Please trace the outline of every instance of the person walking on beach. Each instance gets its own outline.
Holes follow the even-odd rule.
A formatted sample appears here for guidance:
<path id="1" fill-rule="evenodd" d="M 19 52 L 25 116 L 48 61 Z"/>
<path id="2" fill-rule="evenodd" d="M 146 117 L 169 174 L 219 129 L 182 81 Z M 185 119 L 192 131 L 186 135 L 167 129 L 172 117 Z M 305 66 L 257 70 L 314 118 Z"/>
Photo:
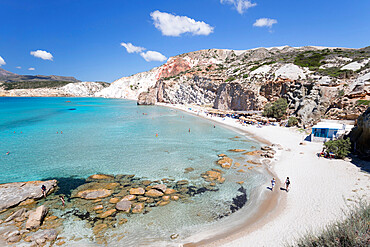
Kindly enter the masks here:
<path id="1" fill-rule="evenodd" d="M 60 197 L 60 199 L 62 202 L 63 208 L 65 205 L 65 201 L 63 196 L 62 195 L 58 196 Z"/>
<path id="2" fill-rule="evenodd" d="M 288 176 L 285 182 L 286 189 L 287 193 L 289 191 L 289 187 L 290 183 L 289 177 Z"/>
<path id="3" fill-rule="evenodd" d="M 271 183 L 271 191 L 273 191 L 275 184 L 276 183 L 275 178 L 272 178 Z"/>
<path id="4" fill-rule="evenodd" d="M 46 187 L 47 186 L 43 185 L 41 187 L 42 192 L 44 197 L 46 198 Z"/>

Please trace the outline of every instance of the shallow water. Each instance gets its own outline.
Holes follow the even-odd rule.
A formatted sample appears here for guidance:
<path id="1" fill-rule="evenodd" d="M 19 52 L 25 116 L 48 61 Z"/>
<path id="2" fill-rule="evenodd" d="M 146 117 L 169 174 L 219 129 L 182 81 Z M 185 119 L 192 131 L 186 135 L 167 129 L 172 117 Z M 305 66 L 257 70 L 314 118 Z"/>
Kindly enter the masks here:
<path id="1" fill-rule="evenodd" d="M 137 106 L 135 101 L 112 99 L 88 98 L 0 98 L 0 169 L 0 183 L 57 178 L 67 184 L 71 181 L 80 181 L 95 173 L 116 174 L 133 174 L 137 177 L 157 180 L 162 178 L 185 179 L 196 186 L 204 181 L 199 174 L 214 168 L 219 168 L 215 163 L 218 154 L 223 153 L 244 165 L 247 159 L 240 154 L 226 151 L 234 148 L 250 150 L 252 146 L 259 148 L 258 144 L 235 132 L 207 120 L 168 108 L 155 106 Z M 248 170 L 244 173 L 237 172 L 238 169 L 229 169 L 224 175 L 226 182 L 220 186 L 218 192 L 207 192 L 193 197 L 190 203 L 175 202 L 163 207 L 155 208 L 147 214 L 133 215 L 126 224 L 113 231 L 126 232 L 120 243 L 130 245 L 153 244 L 153 240 L 159 244 L 163 241 L 169 241 L 169 234 L 180 233 L 180 239 L 218 223 L 220 216 L 229 213 L 232 199 L 240 194 L 238 181 L 246 181 L 243 185 L 249 195 L 250 191 L 264 183 L 266 177 L 255 169 Z M 85 238 L 91 235 L 91 230 L 84 227 L 74 219 L 70 218 L 64 233 L 67 237 L 80 234 Z M 190 167 L 194 168 L 194 172 L 184 173 L 184 169 Z M 111 241 L 118 241 L 113 236 Z M 233 138 L 236 134 L 241 138 Z"/>

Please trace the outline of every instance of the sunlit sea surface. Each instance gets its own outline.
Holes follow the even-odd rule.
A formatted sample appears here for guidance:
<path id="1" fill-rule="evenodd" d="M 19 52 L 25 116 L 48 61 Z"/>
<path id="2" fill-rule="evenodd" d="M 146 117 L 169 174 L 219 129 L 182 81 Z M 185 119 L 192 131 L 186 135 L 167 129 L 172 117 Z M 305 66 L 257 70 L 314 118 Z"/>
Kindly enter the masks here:
<path id="1" fill-rule="evenodd" d="M 196 186 L 205 182 L 200 174 L 213 168 L 220 168 L 216 163 L 218 154 L 224 153 L 242 165 L 247 164 L 247 156 L 227 151 L 231 149 L 244 149 L 248 151 L 259 148 L 259 144 L 232 130 L 207 120 L 172 109 L 158 106 L 137 106 L 135 101 L 116 99 L 88 98 L 0 98 L 0 183 L 49 179 L 70 180 L 84 178 L 96 173 L 113 174 L 133 174 L 137 177 L 153 180 L 168 178 L 179 180 L 185 179 Z M 213 225 L 222 224 L 226 219 L 219 216 L 228 213 L 233 198 L 240 194 L 238 181 L 244 181 L 243 187 L 247 190 L 247 195 L 266 181 L 266 176 L 257 169 L 247 170 L 243 173 L 232 168 L 224 172 L 226 182 L 219 186 L 219 191 L 215 192 L 208 191 L 192 198 L 191 202 L 173 202 L 166 206 L 153 208 L 148 214 L 133 215 L 126 224 L 119 226 L 106 234 L 111 234 L 110 246 L 163 245 L 172 245 L 181 240 L 203 230 L 209 230 Z M 71 218 L 65 221 L 65 229 L 61 236 L 84 238 L 78 244 L 94 244 L 91 229 L 87 228 L 83 222 Z M 171 240 L 169 236 L 175 233 L 180 234 L 176 240 Z M 184 173 L 185 168 L 195 168 L 192 172 Z"/>

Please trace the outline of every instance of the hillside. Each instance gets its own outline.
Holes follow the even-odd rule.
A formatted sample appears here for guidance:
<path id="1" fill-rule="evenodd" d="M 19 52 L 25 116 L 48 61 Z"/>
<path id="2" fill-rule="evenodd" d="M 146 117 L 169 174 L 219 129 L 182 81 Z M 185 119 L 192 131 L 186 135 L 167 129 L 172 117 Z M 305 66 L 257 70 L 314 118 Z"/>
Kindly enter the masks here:
<path id="1" fill-rule="evenodd" d="M 35 97 L 55 97 L 68 96 L 75 97 L 73 96 L 86 97 L 93 97 L 95 93 L 108 86 L 108 83 L 100 82 L 82 82 L 73 77 L 59 76 L 52 75 L 50 76 L 38 75 L 34 76 L 30 75 L 19 75 L 0 68 L 0 96 L 12 96 Z"/>
<path id="2" fill-rule="evenodd" d="M 286 98 L 289 104 L 289 113 L 298 117 L 303 124 L 311 123 L 322 117 L 338 119 L 355 119 L 366 109 L 370 99 L 370 47 L 358 49 L 317 47 L 313 46 L 301 47 L 281 46 L 283 47 L 261 48 L 239 51 L 235 50 L 215 49 L 202 50 L 183 54 L 169 58 L 167 62 L 161 66 L 146 72 L 139 73 L 129 77 L 124 77 L 114 82 L 108 87 L 97 93 L 95 96 L 134 99 L 140 104 L 153 104 L 157 102 L 164 102 L 176 104 L 185 104 L 210 105 L 217 109 L 228 110 L 262 110 L 266 103 L 272 102 L 281 97 Z"/>

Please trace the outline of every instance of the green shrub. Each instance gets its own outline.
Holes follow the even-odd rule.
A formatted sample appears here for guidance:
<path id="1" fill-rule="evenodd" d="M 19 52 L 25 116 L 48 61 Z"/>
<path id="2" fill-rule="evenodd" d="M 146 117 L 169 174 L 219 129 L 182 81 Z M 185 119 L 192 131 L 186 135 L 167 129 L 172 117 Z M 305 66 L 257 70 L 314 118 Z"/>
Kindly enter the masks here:
<path id="1" fill-rule="evenodd" d="M 318 70 L 321 75 L 332 76 L 330 77 L 339 78 L 348 78 L 355 74 L 355 72 L 351 70 L 342 70 L 338 67 L 333 67 L 325 69 L 320 69 Z"/>
<path id="2" fill-rule="evenodd" d="M 333 152 L 336 157 L 341 159 L 345 157 L 350 153 L 351 143 L 349 138 L 345 138 L 347 139 L 341 139 L 328 141 L 324 143 L 325 151 L 328 152 Z"/>
<path id="3" fill-rule="evenodd" d="M 264 109 L 263 114 L 264 116 L 269 117 L 273 117 L 277 119 L 281 119 L 285 114 L 288 106 L 286 99 L 282 98 L 280 98 L 272 104 L 267 104 Z"/>
<path id="4" fill-rule="evenodd" d="M 261 66 L 263 65 L 255 65 L 257 66 L 253 66 L 250 70 L 251 71 L 253 71 L 257 69 Z"/>
<path id="5" fill-rule="evenodd" d="M 224 81 L 226 82 L 230 82 L 235 80 L 237 78 L 233 77 L 229 77 L 229 78 Z"/>
<path id="6" fill-rule="evenodd" d="M 296 117 L 292 116 L 288 119 L 288 127 L 296 126 L 298 123 L 298 119 Z"/>
<path id="7" fill-rule="evenodd" d="M 308 67 L 311 69 L 315 68 L 320 67 L 321 63 L 320 61 L 323 59 L 324 59 L 324 54 L 320 53 L 312 52 L 314 53 L 308 53 L 310 54 L 306 56 L 305 53 L 301 53 L 296 56 L 294 62 L 294 64 L 302 67 Z"/>
<path id="8" fill-rule="evenodd" d="M 370 104 L 370 100 L 357 100 L 356 103 L 356 105 L 364 105 L 369 106 Z"/>
<path id="9" fill-rule="evenodd" d="M 346 213 L 346 219 L 341 222 L 337 222 L 326 226 L 323 232 L 317 236 L 312 234 L 308 234 L 302 238 L 298 240 L 294 246 L 302 247 L 331 246 L 335 247 L 364 246 L 368 246 L 370 239 L 370 229 L 369 225 L 370 219 L 370 206 L 368 202 L 362 202 L 351 210 Z"/>
<path id="10" fill-rule="evenodd" d="M 244 74 L 243 77 L 244 78 L 248 78 L 248 74 Z"/>

